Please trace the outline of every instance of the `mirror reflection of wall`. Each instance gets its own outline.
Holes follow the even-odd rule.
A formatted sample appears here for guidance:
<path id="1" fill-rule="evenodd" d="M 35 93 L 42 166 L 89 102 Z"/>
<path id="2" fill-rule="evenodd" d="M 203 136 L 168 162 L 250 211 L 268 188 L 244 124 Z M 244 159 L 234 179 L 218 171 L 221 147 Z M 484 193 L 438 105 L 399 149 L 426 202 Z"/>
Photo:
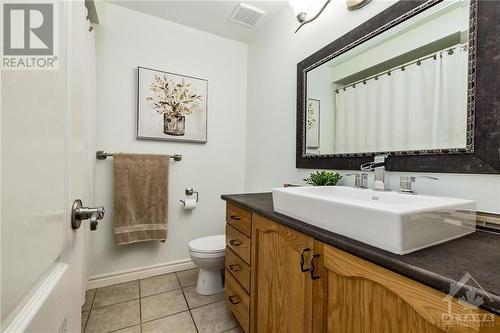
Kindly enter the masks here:
<path id="1" fill-rule="evenodd" d="M 445 1 L 427 10 L 337 57 L 307 72 L 306 154 L 314 155 L 377 152 L 461 148 L 466 148 L 467 120 L 468 38 L 469 12 L 468 1 Z"/>
<path id="2" fill-rule="evenodd" d="M 306 143 L 308 151 L 311 153 L 321 154 L 321 151 L 332 151 L 334 148 L 334 143 L 331 137 L 334 130 L 335 110 L 334 96 L 332 93 L 335 87 L 332 81 L 333 77 L 332 67 L 326 66 L 322 66 L 308 75 L 307 94 L 308 97 L 306 114 L 307 118 L 306 124 L 307 128 Z"/>

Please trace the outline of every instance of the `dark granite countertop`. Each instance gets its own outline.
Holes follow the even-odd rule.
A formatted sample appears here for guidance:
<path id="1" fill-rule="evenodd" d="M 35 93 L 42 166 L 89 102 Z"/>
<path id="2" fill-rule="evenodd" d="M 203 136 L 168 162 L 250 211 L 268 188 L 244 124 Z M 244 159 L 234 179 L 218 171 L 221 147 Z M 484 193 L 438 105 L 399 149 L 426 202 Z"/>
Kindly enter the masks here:
<path id="1" fill-rule="evenodd" d="M 323 229 L 305 223 L 278 213 L 273 210 L 272 193 L 254 193 L 247 194 L 221 195 L 222 199 L 248 209 L 270 219 L 306 234 L 316 239 L 407 277 L 445 293 L 449 293 L 451 284 L 456 283 L 462 279 L 466 273 L 470 273 L 478 285 L 472 279 L 468 280 L 455 296 L 459 298 L 465 296 L 466 292 L 472 290 L 482 297 L 484 303 L 479 307 L 500 315 L 500 234 L 496 234 L 479 230 L 474 233 L 461 238 L 405 255 L 397 255 Z"/>

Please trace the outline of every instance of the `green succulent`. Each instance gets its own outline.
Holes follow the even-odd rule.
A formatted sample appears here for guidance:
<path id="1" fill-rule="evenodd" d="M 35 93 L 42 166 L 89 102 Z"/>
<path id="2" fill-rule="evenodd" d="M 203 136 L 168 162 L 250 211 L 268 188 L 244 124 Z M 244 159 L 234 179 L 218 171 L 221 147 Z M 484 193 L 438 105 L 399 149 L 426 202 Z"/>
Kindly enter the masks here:
<path id="1" fill-rule="evenodd" d="M 334 186 L 339 182 L 342 177 L 339 173 L 335 173 L 326 171 L 316 171 L 318 172 L 311 173 L 309 177 L 304 179 L 307 183 L 308 184 L 316 186 Z"/>

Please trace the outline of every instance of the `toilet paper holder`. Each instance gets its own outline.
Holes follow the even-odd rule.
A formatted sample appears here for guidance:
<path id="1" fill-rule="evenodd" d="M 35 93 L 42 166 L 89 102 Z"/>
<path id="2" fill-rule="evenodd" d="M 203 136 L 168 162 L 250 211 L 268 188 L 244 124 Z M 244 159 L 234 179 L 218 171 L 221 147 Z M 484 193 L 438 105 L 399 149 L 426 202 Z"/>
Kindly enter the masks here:
<path id="1" fill-rule="evenodd" d="M 194 190 L 193 188 L 186 188 L 185 191 L 185 195 L 188 197 L 193 196 L 191 195 L 196 194 L 196 203 L 198 203 L 199 199 L 199 192 Z M 185 201 L 183 200 L 179 200 L 184 204 L 185 204 Z"/>

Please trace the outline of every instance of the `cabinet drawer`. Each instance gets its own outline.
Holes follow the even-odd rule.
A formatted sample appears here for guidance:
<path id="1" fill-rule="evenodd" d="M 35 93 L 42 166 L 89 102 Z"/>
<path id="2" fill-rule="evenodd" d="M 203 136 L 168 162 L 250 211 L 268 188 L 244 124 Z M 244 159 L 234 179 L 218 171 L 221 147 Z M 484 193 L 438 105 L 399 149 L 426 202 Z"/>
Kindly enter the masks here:
<path id="1" fill-rule="evenodd" d="M 229 203 L 227 203 L 226 208 L 226 219 L 227 223 L 240 231 L 250 237 L 251 237 L 251 213 L 243 209 Z"/>
<path id="2" fill-rule="evenodd" d="M 238 283 L 234 277 L 226 270 L 226 284 L 224 294 L 225 294 L 225 298 L 229 307 L 245 332 L 248 333 L 249 331 L 249 306 L 250 302 L 249 295 L 245 291 Z"/>
<path id="3" fill-rule="evenodd" d="M 228 270 L 247 292 L 250 292 L 250 268 L 248 264 L 244 261 L 229 248 L 227 248 L 225 256 L 225 266 L 227 270 Z"/>
<path id="4" fill-rule="evenodd" d="M 226 242 L 227 246 L 243 259 L 246 263 L 250 264 L 250 259 L 251 239 L 245 235 L 241 232 L 231 226 L 232 225 L 226 224 Z"/>

